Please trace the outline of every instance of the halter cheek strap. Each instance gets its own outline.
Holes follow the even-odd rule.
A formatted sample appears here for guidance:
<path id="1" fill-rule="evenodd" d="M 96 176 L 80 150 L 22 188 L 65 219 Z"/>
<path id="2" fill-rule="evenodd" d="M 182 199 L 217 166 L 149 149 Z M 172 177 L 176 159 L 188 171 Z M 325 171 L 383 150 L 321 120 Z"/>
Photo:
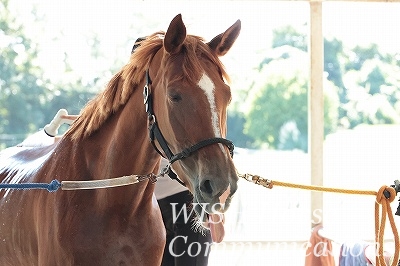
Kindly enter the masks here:
<path id="1" fill-rule="evenodd" d="M 149 136 L 152 144 L 155 149 L 161 156 L 165 157 L 165 156 L 169 159 L 174 156 L 169 147 L 167 143 L 158 126 L 154 112 L 153 107 L 153 103 L 150 90 L 151 80 L 149 76 L 149 72 L 147 69 L 146 74 L 146 84 L 144 87 L 143 95 L 144 99 L 145 109 L 148 116 L 149 124 Z M 163 151 L 164 151 L 165 155 L 159 150 L 155 144 L 154 140 L 157 140 Z"/>
<path id="2" fill-rule="evenodd" d="M 190 147 L 183 150 L 179 153 L 173 154 L 169 147 L 167 142 L 164 137 L 157 123 L 153 108 L 152 101 L 151 93 L 150 89 L 151 81 L 148 69 L 146 72 L 146 82 L 143 93 L 146 112 L 148 116 L 149 122 L 149 136 L 152 144 L 156 151 L 163 157 L 169 159 L 169 163 L 166 168 L 162 169 L 163 174 L 168 174 L 170 178 L 176 180 L 182 185 L 186 186 L 184 182 L 179 179 L 176 174 L 170 168 L 171 164 L 177 161 L 188 157 L 198 150 L 204 147 L 214 144 L 219 143 L 225 145 L 229 150 L 231 157 L 233 157 L 234 146 L 233 142 L 224 138 L 212 138 L 203 140 Z M 156 139 L 164 153 L 164 154 L 159 150 L 155 143 Z"/>

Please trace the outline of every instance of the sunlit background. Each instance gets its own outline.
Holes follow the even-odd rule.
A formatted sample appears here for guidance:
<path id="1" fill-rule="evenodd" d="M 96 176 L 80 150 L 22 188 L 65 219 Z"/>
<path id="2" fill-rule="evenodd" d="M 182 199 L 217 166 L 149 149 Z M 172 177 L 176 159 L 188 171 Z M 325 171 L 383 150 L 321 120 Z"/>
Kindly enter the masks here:
<path id="1" fill-rule="evenodd" d="M 309 76 L 309 57 L 307 51 L 309 32 L 309 3 L 294 1 L 138 1 L 117 0 L 112 1 L 0 0 L 0 149 L 16 144 L 48 123 L 58 109 L 65 108 L 76 114 L 91 97 L 100 91 L 113 74 L 128 61 L 133 43 L 138 37 L 145 36 L 159 30 L 166 30 L 170 21 L 176 14 L 181 13 L 189 33 L 201 36 L 208 40 L 221 33 L 238 19 L 242 20 L 242 32 L 231 51 L 222 59 L 232 80 L 233 100 L 229 110 L 228 137 L 234 141 L 237 147 L 234 160 L 240 172 L 257 174 L 270 179 L 306 184 L 310 184 L 310 162 L 307 150 L 307 92 Z M 323 32 L 325 39 L 325 111 L 324 184 L 335 187 L 376 190 L 382 185 L 389 185 L 399 178 L 400 122 L 400 38 L 398 34 L 400 3 L 324 2 L 323 7 Z M 305 253 L 301 243 L 308 240 L 311 232 L 310 192 L 282 188 L 266 189 L 240 180 L 240 188 L 227 215 L 227 228 L 226 243 L 247 243 L 250 248 L 229 248 L 229 244 L 213 247 L 209 265 L 303 265 Z M 335 253 L 343 240 L 374 240 L 374 198 L 370 196 L 351 196 L 326 193 L 324 197 L 324 225 L 337 241 L 334 245 Z M 386 235 L 390 245 L 392 237 L 388 231 Z"/>

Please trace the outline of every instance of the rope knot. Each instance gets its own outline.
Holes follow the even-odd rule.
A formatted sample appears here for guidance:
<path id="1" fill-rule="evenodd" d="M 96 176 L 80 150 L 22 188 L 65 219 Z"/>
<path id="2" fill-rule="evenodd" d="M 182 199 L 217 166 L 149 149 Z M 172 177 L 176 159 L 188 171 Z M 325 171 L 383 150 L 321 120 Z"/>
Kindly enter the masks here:
<path id="1" fill-rule="evenodd" d="M 378 191 L 376 195 L 376 201 L 378 204 L 382 204 L 383 201 L 386 201 L 390 203 L 393 202 L 396 196 L 396 191 L 393 187 L 387 186 L 382 186 Z"/>
<path id="2" fill-rule="evenodd" d="M 384 259 L 383 253 L 384 237 L 385 226 L 387 216 L 389 219 L 390 223 L 395 240 L 395 249 L 394 260 L 398 262 L 399 256 L 399 238 L 398 233 L 391 209 L 390 204 L 396 197 L 396 191 L 393 187 L 383 186 L 376 192 L 375 215 L 375 240 L 379 245 L 377 252 L 376 259 L 376 266 L 382 266 L 386 265 Z M 396 265 L 392 263 L 391 266 Z"/>
<path id="3" fill-rule="evenodd" d="M 57 180 L 52 180 L 48 185 L 47 190 L 50 192 L 54 192 L 58 190 L 61 186 L 61 183 Z"/>

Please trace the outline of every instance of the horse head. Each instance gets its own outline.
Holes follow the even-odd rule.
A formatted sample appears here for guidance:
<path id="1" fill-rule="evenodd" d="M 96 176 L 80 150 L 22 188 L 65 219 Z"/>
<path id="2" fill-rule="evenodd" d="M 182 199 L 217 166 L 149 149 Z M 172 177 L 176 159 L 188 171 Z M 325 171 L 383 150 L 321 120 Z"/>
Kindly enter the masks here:
<path id="1" fill-rule="evenodd" d="M 232 160 L 233 143 L 225 139 L 226 133 L 227 108 L 231 98 L 230 88 L 225 82 L 228 78 L 219 57 L 225 55 L 232 46 L 239 34 L 241 25 L 239 20 L 230 27 L 223 33 L 217 36 L 207 43 L 200 37 L 186 34 L 186 28 L 182 20 L 181 15 L 177 15 L 171 22 L 163 38 L 162 48 L 157 51 L 149 63 L 149 68 L 146 74 L 145 98 L 146 108 L 149 118 L 150 135 L 154 138 L 155 147 L 161 154 L 169 159 L 172 168 L 194 196 L 194 209 L 205 223 L 208 216 L 218 213 L 222 213 L 228 208 L 231 198 L 237 189 L 238 176 Z M 142 41 L 138 51 L 140 55 L 140 49 L 147 49 L 152 43 L 152 37 Z"/>

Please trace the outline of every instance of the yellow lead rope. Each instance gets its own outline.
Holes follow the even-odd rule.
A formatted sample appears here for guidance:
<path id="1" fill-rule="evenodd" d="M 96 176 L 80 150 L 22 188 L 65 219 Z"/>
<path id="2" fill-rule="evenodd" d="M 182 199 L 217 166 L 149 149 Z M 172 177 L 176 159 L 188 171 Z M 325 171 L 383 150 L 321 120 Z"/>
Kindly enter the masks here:
<path id="1" fill-rule="evenodd" d="M 257 175 L 247 174 L 239 174 L 240 177 L 248 181 L 265 187 L 271 189 L 275 186 L 280 186 L 284 187 L 325 192 L 364 195 L 371 195 L 376 196 L 375 207 L 375 240 L 378 245 L 378 252 L 376 256 L 376 266 L 382 266 L 386 265 L 384 260 L 383 251 L 383 247 L 384 233 L 386 221 L 386 215 L 389 219 L 394 237 L 395 243 L 395 248 L 394 257 L 390 266 L 397 266 L 399 261 L 399 249 L 400 251 L 399 237 L 398 233 L 391 209 L 390 204 L 396 197 L 396 190 L 392 187 L 386 186 L 382 186 L 378 191 L 360 190 L 333 188 L 319 186 L 296 184 L 271 180 L 263 178 Z M 387 193 L 389 193 L 389 197 L 386 197 Z"/>

